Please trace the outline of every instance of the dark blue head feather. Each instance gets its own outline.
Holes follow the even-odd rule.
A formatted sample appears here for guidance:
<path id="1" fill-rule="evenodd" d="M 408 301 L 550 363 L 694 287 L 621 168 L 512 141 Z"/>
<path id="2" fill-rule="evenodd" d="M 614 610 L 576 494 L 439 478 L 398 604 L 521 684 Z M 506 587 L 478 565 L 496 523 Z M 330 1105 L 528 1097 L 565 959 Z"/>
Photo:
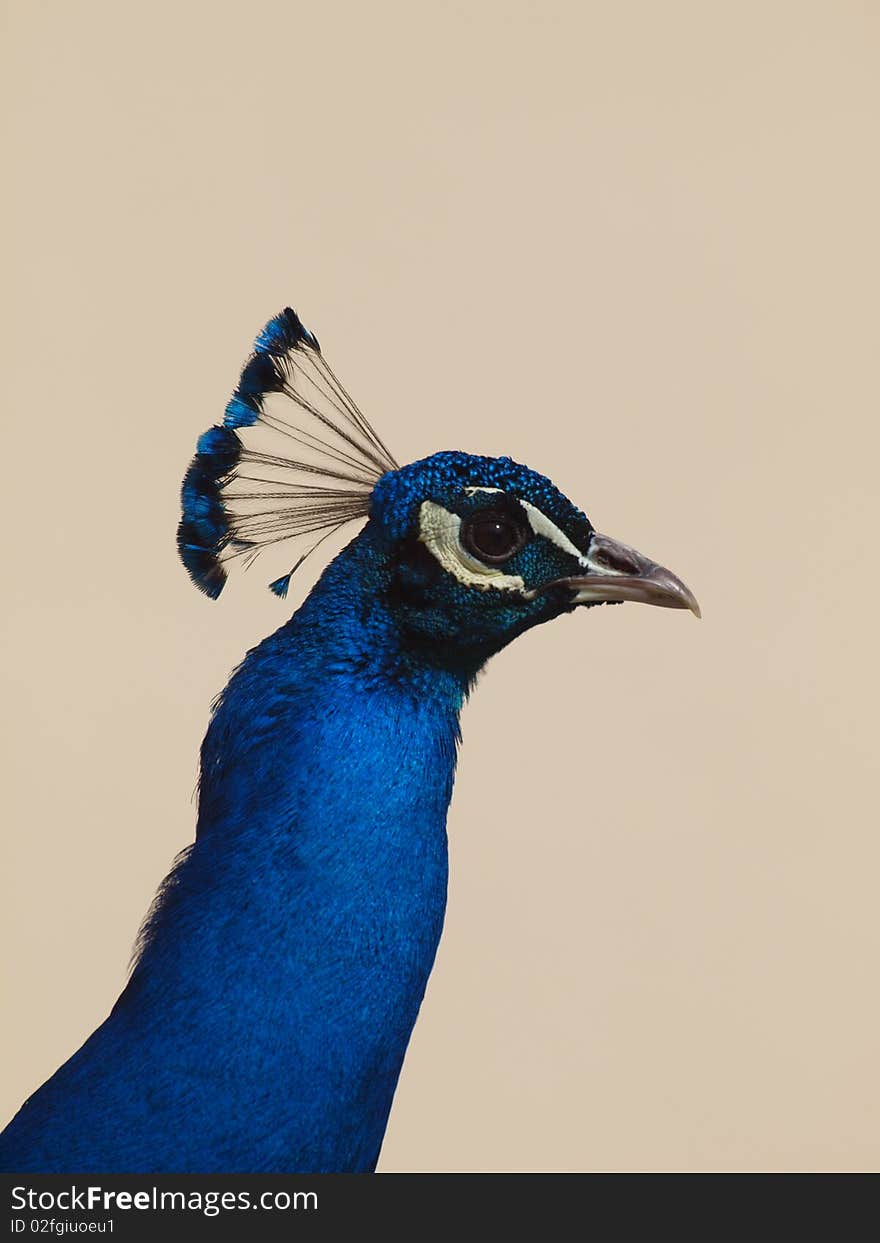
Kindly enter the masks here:
<path id="1" fill-rule="evenodd" d="M 279 598 L 282 599 L 286 598 L 288 592 L 293 571 L 291 570 L 269 584 L 269 590 Z"/>
<path id="2" fill-rule="evenodd" d="M 220 493 L 222 481 L 228 477 L 237 463 L 241 446 L 235 432 L 225 427 L 212 427 L 199 438 L 196 454 L 184 478 L 182 489 L 182 515 L 178 530 L 178 548 L 185 566 L 195 584 L 210 597 L 215 598 L 221 593 L 227 574 L 218 558 L 228 541 L 230 533 Z"/>
<path id="3" fill-rule="evenodd" d="M 304 345 L 320 353 L 320 347 L 316 337 L 304 325 L 294 310 L 288 307 L 268 322 L 255 340 L 255 352 L 282 356 L 299 346 Z"/>
<path id="4" fill-rule="evenodd" d="M 593 529 L 587 517 L 546 477 L 506 456 L 494 457 L 474 455 L 459 451 L 442 451 L 386 474 L 375 486 L 371 503 L 371 514 L 378 517 L 393 539 L 401 539 L 412 527 L 415 513 L 422 501 L 429 500 L 455 509 L 469 489 L 496 489 L 528 501 L 554 522 L 579 547 L 586 549 Z"/>

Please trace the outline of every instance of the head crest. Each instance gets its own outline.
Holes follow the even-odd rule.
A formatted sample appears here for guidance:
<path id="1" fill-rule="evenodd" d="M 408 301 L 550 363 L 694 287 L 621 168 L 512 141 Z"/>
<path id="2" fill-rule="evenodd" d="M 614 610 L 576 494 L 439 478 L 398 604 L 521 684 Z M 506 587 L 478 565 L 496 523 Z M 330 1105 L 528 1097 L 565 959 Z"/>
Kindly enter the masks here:
<path id="1" fill-rule="evenodd" d="M 300 555 L 290 571 L 269 585 L 282 598 L 287 592 L 291 575 L 324 538 L 343 524 L 367 516 L 373 486 L 386 472 L 397 469 L 396 462 L 324 359 L 317 340 L 288 307 L 263 327 L 225 411 L 223 424 L 212 427 L 199 438 L 196 454 L 184 479 L 178 541 L 179 553 L 195 585 L 215 599 L 225 585 L 228 565 L 237 559 L 247 567 L 265 547 L 283 541 L 299 541 Z"/>

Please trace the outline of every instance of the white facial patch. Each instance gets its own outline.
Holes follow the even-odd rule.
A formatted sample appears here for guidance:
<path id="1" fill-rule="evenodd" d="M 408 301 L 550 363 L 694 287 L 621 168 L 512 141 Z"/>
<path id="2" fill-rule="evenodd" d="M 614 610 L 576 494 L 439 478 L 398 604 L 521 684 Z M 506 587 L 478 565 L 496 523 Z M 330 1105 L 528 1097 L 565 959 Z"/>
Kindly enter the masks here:
<path id="1" fill-rule="evenodd" d="M 529 598 L 536 593 L 527 589 L 521 576 L 504 573 L 501 567 L 485 565 L 465 549 L 460 538 L 461 519 L 458 515 L 431 501 L 424 501 L 420 507 L 419 516 L 420 525 L 419 538 L 445 570 L 455 576 L 463 584 L 483 590 L 493 589 L 514 591 Z M 539 509 L 522 498 L 516 498 L 523 509 L 533 533 L 547 539 L 585 568 L 589 565 L 588 559 L 573 543 L 566 534 Z M 476 486 L 464 488 L 465 493 L 469 495 L 480 493 L 502 493 L 503 489 Z"/>
<path id="2" fill-rule="evenodd" d="M 430 501 L 424 501 L 419 510 L 419 539 L 428 549 L 444 569 L 465 585 L 484 590 L 494 589 L 513 591 L 525 594 L 525 583 L 521 576 L 505 574 L 500 568 L 488 566 L 476 559 L 464 549 L 460 539 L 461 517 Z"/>

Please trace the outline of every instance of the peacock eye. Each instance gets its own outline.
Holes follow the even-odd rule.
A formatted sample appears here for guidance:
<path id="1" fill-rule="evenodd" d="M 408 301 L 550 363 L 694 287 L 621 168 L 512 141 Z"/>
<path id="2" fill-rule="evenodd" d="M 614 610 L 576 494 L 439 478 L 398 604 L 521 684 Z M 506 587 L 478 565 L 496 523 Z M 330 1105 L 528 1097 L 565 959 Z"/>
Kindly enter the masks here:
<path id="1" fill-rule="evenodd" d="M 508 514 L 494 511 L 479 511 L 462 520 L 461 540 L 466 549 L 484 563 L 500 564 L 511 558 L 525 543 L 528 537 L 524 524 L 518 522 Z"/>

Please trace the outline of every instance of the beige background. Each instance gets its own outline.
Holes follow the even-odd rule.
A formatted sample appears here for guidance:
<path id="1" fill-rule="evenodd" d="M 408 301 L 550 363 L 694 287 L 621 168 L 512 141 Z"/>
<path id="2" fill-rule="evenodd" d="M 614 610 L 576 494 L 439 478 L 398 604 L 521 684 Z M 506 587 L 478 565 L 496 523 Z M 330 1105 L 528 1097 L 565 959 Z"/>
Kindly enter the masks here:
<path id="1" fill-rule="evenodd" d="M 84 1039 L 116 998 L 139 920 L 174 854 L 193 834 L 196 755 L 211 700 L 242 653 L 286 616 L 255 573 L 212 606 L 191 589 L 173 551 L 179 481 L 199 432 L 219 416 L 256 329 L 288 300 L 318 333 L 328 357 L 402 462 L 445 447 L 512 455 L 547 473 L 605 529 L 666 562 L 698 592 L 705 619 L 636 606 L 579 614 L 528 634 L 493 662 L 464 716 L 465 746 L 450 819 L 452 878 L 446 934 L 401 1080 L 380 1167 L 386 1170 L 863 1169 L 880 1165 L 878 832 L 876 822 L 877 556 L 880 6 L 863 2 L 637 3 L 16 3 L 6 6 L 3 79 L 12 131 L 5 206 L 4 421 L 2 1028 L 0 1103 L 4 1117 Z"/>

